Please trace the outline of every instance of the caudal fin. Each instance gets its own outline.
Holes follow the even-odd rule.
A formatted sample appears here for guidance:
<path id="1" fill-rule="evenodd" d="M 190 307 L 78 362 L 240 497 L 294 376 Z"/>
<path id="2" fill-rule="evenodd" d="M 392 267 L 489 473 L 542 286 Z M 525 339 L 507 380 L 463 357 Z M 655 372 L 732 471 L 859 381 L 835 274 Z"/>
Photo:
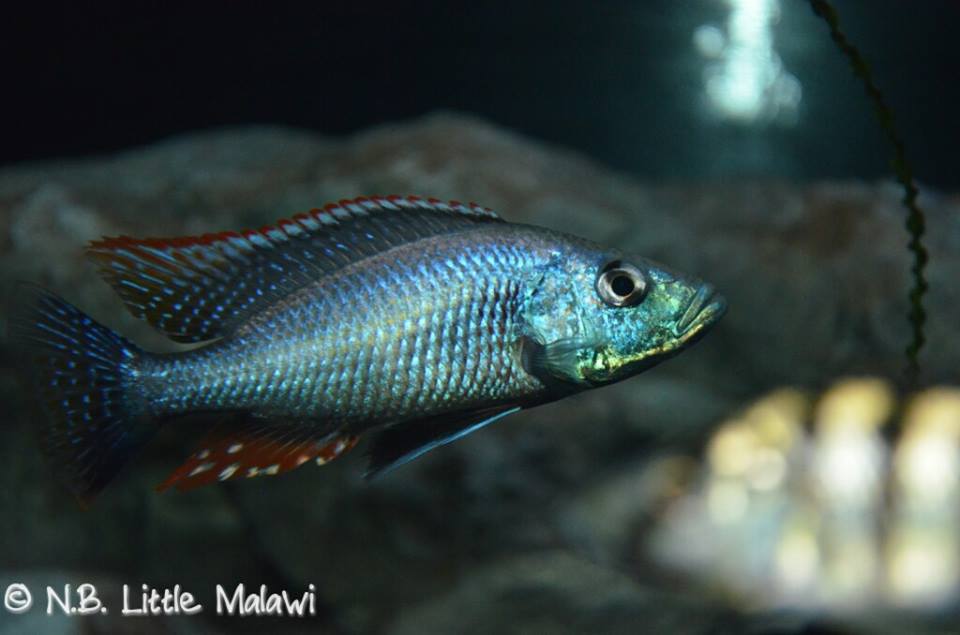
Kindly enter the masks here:
<path id="1" fill-rule="evenodd" d="M 138 359 L 144 354 L 133 344 L 54 295 L 39 288 L 24 287 L 28 296 L 21 312 L 12 322 L 11 334 L 24 345 L 29 361 L 27 373 L 46 420 L 41 437 L 44 449 L 75 494 L 84 502 L 89 502 L 112 480 L 128 460 L 150 437 L 157 426 L 149 420 L 131 388 Z"/>

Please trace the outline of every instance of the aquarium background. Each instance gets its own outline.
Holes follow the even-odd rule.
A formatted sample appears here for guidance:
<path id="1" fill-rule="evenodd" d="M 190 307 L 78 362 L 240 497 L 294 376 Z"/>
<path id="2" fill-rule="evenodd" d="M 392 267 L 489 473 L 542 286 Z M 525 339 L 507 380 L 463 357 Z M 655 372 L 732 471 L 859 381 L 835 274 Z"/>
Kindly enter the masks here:
<path id="1" fill-rule="evenodd" d="M 645 179 L 698 180 L 731 176 L 836 177 L 878 178 L 887 175 L 888 149 L 872 117 L 865 94 L 805 1 L 746 0 L 553 2 L 531 0 L 523 2 L 368 2 L 278 3 L 269 9 L 216 2 L 131 7 L 117 3 L 39 8 L 22 5 L 3 26 L 6 124 L 0 158 L 4 163 L 114 151 L 195 129 L 255 123 L 284 124 L 338 136 L 443 110 L 471 113 L 512 130 L 583 152 L 606 165 Z M 959 183 L 953 157 L 960 127 L 956 118 L 957 6 L 952 0 L 839 0 L 843 28 L 867 57 L 909 143 L 920 179 L 944 187 Z M 718 61 L 707 56 L 712 38 L 695 36 L 704 25 L 726 31 L 739 11 L 742 76 L 763 75 L 774 53 L 803 89 L 790 125 L 767 125 L 761 117 L 747 125 L 726 125 L 703 100 L 704 73 Z"/>
<path id="2" fill-rule="evenodd" d="M 305 468 L 283 477 L 159 495 L 152 490 L 191 450 L 203 430 L 173 425 L 89 510 L 80 509 L 39 456 L 34 435 L 40 424 L 16 379 L 20 359 L 4 334 L 2 345 L 0 456 L 0 588 L 22 581 L 38 595 L 45 585 L 96 583 L 112 614 L 85 618 L 44 615 L 45 599 L 23 616 L 0 609 L 0 632 L 613 633 L 952 633 L 960 622 L 960 414 L 955 334 L 960 318 L 960 203 L 955 153 L 958 6 L 951 1 L 836 1 L 844 31 L 864 55 L 888 101 L 919 183 L 928 225 L 927 343 L 915 384 L 904 376 L 910 262 L 900 190 L 892 180 L 889 149 L 862 86 L 806 2 L 782 0 L 659 2 L 296 3 L 247 8 L 228 3 L 17 7 L 0 24 L 4 86 L 0 179 L 2 331 L 17 300 L 16 280 L 41 282 L 145 346 L 170 351 L 174 346 L 131 317 L 82 258 L 82 244 L 101 235 L 178 235 L 259 225 L 333 200 L 367 194 L 409 193 L 482 202 L 511 220 L 561 229 L 668 263 L 714 282 L 730 300 L 730 313 L 708 338 L 681 356 L 630 381 L 520 414 L 370 484 L 362 482 L 362 448 L 323 468 Z M 213 585 L 292 590 L 317 589 L 318 615 L 308 619 L 215 617 Z M 119 618 L 120 588 L 142 584 L 193 590 L 208 609 L 197 617 Z"/>

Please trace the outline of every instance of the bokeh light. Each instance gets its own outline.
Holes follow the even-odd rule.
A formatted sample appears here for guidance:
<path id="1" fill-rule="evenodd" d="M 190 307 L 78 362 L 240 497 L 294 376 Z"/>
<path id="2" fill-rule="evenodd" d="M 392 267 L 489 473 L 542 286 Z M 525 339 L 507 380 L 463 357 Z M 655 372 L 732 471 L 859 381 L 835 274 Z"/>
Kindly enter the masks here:
<path id="1" fill-rule="evenodd" d="M 666 567 L 684 572 L 746 609 L 820 611 L 838 614 L 863 614 L 878 608 L 912 611 L 940 610 L 960 598 L 960 388 L 931 388 L 907 400 L 898 421 L 896 395 L 888 382 L 867 377 L 838 381 L 817 400 L 796 389 L 782 389 L 765 396 L 718 426 L 706 446 L 702 474 L 664 512 L 644 545 L 649 556 Z M 892 441 L 882 432 L 889 427 L 901 433 Z"/>
<path id="2" fill-rule="evenodd" d="M 769 121 L 785 124 L 795 124 L 802 95 L 802 87 L 798 79 L 787 71 L 774 47 L 773 27 L 780 15 L 779 0 L 724 0 L 730 9 L 724 29 L 710 24 L 701 25 L 693 33 L 693 43 L 699 53 L 709 60 L 704 73 L 704 81 L 706 100 L 711 112 L 723 120 L 741 124 Z"/>

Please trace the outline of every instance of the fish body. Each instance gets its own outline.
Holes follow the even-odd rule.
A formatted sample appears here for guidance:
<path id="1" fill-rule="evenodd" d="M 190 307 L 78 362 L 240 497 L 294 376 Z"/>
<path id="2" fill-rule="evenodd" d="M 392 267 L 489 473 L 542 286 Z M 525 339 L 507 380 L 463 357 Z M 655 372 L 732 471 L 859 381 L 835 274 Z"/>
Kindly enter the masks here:
<path id="1" fill-rule="evenodd" d="M 516 346 L 526 331 L 522 307 L 531 290 L 529 282 L 549 260 L 547 237 L 504 224 L 491 224 L 426 238 L 353 263 L 298 290 L 258 314 L 222 340 L 210 346 L 174 356 L 155 356 L 142 372 L 149 400 L 158 415 L 241 408 L 269 417 L 296 417 L 325 428 L 362 431 L 379 424 L 440 414 L 452 408 L 470 409 L 533 397 L 543 390 L 543 383 L 523 369 Z"/>
<path id="2" fill-rule="evenodd" d="M 94 496 L 161 423 L 197 413 L 231 419 L 164 484 L 186 488 L 212 481 L 286 471 L 313 459 L 322 464 L 350 449 L 362 435 L 372 433 L 370 473 L 391 468 L 510 413 L 628 377 L 680 351 L 705 333 L 724 313 L 725 304 L 712 287 L 651 262 L 559 232 L 505 222 L 483 207 L 415 198 L 388 197 L 343 201 L 260 230 L 177 239 L 110 238 L 92 243 L 88 253 L 134 313 L 178 341 L 204 343 L 188 351 L 166 354 L 145 352 L 57 298 L 39 290 L 17 328 L 37 353 L 35 376 L 50 423 L 47 446 L 80 497 Z"/>

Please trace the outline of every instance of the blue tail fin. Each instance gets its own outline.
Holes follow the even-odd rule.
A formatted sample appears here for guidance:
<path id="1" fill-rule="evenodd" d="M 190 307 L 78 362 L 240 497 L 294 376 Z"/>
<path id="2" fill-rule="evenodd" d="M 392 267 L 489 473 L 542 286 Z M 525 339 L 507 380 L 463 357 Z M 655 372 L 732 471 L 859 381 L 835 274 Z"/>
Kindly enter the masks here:
<path id="1" fill-rule="evenodd" d="M 42 444 L 74 493 L 84 502 L 88 502 L 110 482 L 139 447 L 147 441 L 157 427 L 145 415 L 145 408 L 130 390 L 138 358 L 144 354 L 131 343 L 59 298 L 39 288 L 25 287 L 30 297 L 20 313 L 12 322 L 11 334 L 27 347 L 29 378 L 47 420 L 42 435 Z"/>

